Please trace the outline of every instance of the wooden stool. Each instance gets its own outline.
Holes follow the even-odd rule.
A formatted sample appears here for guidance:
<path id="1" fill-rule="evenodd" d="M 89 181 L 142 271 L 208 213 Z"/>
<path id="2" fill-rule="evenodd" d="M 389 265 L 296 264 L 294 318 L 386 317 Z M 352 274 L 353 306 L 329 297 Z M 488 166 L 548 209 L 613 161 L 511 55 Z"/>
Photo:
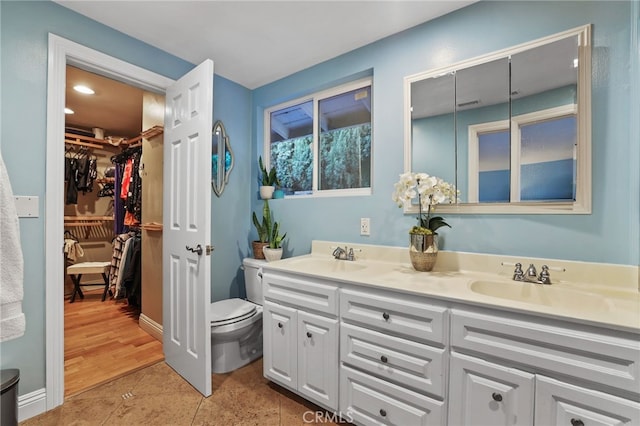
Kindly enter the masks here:
<path id="1" fill-rule="evenodd" d="M 97 284 L 81 284 L 81 279 L 83 274 L 101 274 L 105 282 L 104 291 L 102 297 L 102 301 L 105 301 L 107 293 L 109 289 L 109 282 L 107 276 L 111 262 L 84 262 L 76 264 L 67 267 L 66 272 L 71 278 L 74 284 L 74 287 L 72 295 L 70 299 L 70 303 L 74 302 L 77 293 L 81 299 L 85 298 L 80 286 L 95 285 Z"/>

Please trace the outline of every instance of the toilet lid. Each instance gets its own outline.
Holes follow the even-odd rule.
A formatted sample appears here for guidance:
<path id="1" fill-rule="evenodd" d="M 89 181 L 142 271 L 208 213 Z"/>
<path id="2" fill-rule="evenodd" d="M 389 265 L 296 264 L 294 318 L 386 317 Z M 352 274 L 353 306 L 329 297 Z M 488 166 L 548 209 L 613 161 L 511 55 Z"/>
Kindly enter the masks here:
<path id="1" fill-rule="evenodd" d="M 236 322 L 252 316 L 256 313 L 256 305 L 243 299 L 234 298 L 215 302 L 210 305 L 210 316 L 212 325 L 222 325 L 223 323 Z"/>

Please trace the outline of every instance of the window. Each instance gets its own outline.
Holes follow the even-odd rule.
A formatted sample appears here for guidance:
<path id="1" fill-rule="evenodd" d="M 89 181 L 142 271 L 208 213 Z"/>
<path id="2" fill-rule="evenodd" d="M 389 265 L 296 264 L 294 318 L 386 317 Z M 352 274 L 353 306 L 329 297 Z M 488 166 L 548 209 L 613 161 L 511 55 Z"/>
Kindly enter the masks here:
<path id="1" fill-rule="evenodd" d="M 265 111 L 265 158 L 269 167 L 274 166 L 281 186 L 287 196 L 314 195 L 361 195 L 370 194 L 371 180 L 371 144 L 372 140 L 371 117 L 371 79 L 366 79 L 314 94 L 308 97 L 273 107 Z"/>
<path id="2" fill-rule="evenodd" d="M 572 201 L 576 199 L 576 185 L 577 169 L 576 164 L 577 124 L 575 104 L 563 106 L 512 117 L 510 130 L 508 120 L 473 125 L 469 127 L 469 202 L 521 202 L 544 201 Z"/>

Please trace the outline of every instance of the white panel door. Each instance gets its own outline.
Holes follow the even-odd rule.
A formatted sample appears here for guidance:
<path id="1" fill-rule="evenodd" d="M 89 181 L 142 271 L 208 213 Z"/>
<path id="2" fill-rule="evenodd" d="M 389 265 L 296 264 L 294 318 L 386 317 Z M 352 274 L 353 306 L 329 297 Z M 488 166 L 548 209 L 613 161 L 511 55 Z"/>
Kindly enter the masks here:
<path id="1" fill-rule="evenodd" d="M 338 323 L 337 319 L 326 318 L 298 310 L 298 390 L 309 399 L 335 411 L 338 407 Z"/>
<path id="2" fill-rule="evenodd" d="M 163 254 L 163 345 L 166 362 L 205 396 L 211 395 L 211 356 L 209 307 L 211 299 L 210 264 L 206 249 L 211 239 L 211 208 L 210 204 L 212 107 L 213 99 L 213 61 L 206 60 L 175 83 L 166 93 L 164 156 L 164 184 L 165 192 L 163 204 L 164 217 Z"/>

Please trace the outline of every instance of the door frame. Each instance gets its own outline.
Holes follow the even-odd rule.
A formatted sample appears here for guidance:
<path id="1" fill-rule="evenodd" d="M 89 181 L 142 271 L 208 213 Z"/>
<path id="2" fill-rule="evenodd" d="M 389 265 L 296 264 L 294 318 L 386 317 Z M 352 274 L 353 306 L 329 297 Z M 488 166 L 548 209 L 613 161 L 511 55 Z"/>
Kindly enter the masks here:
<path id="1" fill-rule="evenodd" d="M 64 108 L 66 77 L 66 65 L 72 65 L 155 93 L 164 93 L 174 80 L 50 33 L 48 43 L 46 167 L 45 208 L 45 317 L 46 321 L 45 332 L 46 409 L 50 410 L 64 403 L 64 279 L 63 256 L 61 248 L 64 230 L 64 169 L 62 159 L 64 152 L 64 131 L 65 127 Z"/>

